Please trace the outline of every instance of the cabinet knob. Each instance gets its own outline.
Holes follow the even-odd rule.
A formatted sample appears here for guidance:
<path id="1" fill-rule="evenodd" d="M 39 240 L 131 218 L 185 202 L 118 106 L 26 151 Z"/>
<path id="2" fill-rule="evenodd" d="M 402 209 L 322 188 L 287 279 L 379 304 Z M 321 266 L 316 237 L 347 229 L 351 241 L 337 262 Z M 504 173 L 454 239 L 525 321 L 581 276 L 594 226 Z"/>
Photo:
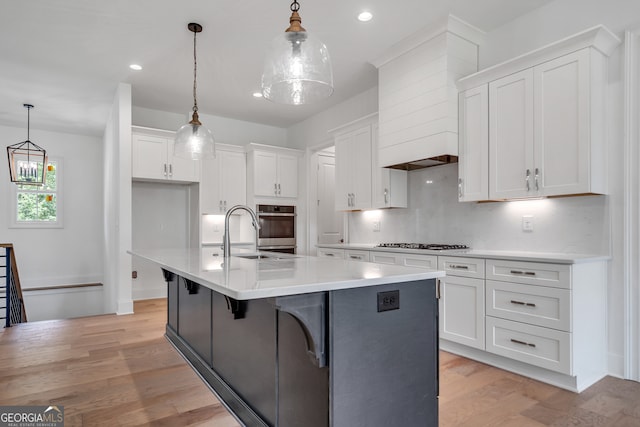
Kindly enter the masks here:
<path id="1" fill-rule="evenodd" d="M 462 185 L 463 187 L 463 182 L 462 178 L 459 178 L 458 181 L 458 197 L 461 198 L 462 198 L 463 194 Z"/>
<path id="2" fill-rule="evenodd" d="M 166 162 L 163 166 L 163 174 L 166 178 L 167 174 L 167 166 Z"/>
<path id="3" fill-rule="evenodd" d="M 539 172 L 539 168 L 535 168 L 534 175 L 535 187 L 536 191 L 539 191 L 539 178 L 540 174 Z"/>
<path id="4" fill-rule="evenodd" d="M 530 177 L 531 173 L 530 169 L 526 169 L 526 178 L 525 176 L 526 188 L 527 192 L 530 191 Z"/>
<path id="5" fill-rule="evenodd" d="M 389 191 L 386 187 L 384 190 L 384 201 L 385 205 L 389 203 L 389 197 L 388 199 Z"/>
<path id="6" fill-rule="evenodd" d="M 169 164 L 169 175 L 171 178 L 172 174 L 172 164 Z"/>

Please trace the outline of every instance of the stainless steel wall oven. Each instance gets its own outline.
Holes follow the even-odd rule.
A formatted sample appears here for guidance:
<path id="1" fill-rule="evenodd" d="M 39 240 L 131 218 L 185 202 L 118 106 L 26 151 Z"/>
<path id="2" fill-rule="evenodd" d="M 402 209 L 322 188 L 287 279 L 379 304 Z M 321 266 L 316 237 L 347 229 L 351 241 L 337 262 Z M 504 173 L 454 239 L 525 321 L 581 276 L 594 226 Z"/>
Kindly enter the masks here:
<path id="1" fill-rule="evenodd" d="M 258 243 L 258 249 L 272 251 L 288 253 L 296 253 L 296 219 L 295 206 L 271 205 L 267 205 L 257 204 L 256 211 L 260 227 Z"/>

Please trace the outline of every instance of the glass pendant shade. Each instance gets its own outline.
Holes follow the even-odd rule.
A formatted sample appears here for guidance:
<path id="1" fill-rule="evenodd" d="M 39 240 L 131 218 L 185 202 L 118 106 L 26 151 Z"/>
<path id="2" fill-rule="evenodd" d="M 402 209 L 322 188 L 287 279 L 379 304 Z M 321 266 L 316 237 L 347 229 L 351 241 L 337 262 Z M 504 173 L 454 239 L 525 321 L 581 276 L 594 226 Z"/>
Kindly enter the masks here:
<path id="1" fill-rule="evenodd" d="M 328 97 L 333 93 L 333 75 L 330 57 L 326 45 L 305 30 L 301 25 L 301 19 L 298 13 L 299 5 L 295 0 L 291 5 L 290 25 L 285 32 L 274 39 L 267 53 L 262 76 L 262 93 L 265 98 L 276 103 L 296 105 L 312 103 Z"/>
<path id="2" fill-rule="evenodd" d="M 202 25 L 195 23 L 189 23 L 187 28 L 194 34 L 193 48 L 194 66 L 193 97 L 194 104 L 193 109 L 192 120 L 188 123 L 182 126 L 176 133 L 174 141 L 174 156 L 188 159 L 197 160 L 208 157 L 215 157 L 215 144 L 213 136 L 209 129 L 203 125 L 199 120 L 197 98 L 196 94 L 197 90 L 197 68 L 196 35 L 202 31 Z"/>
<path id="3" fill-rule="evenodd" d="M 195 124 L 194 120 L 182 126 L 177 132 L 175 136 L 174 149 L 174 155 L 183 158 L 195 160 L 215 156 L 215 145 L 213 136 L 209 129 L 198 122 Z"/>

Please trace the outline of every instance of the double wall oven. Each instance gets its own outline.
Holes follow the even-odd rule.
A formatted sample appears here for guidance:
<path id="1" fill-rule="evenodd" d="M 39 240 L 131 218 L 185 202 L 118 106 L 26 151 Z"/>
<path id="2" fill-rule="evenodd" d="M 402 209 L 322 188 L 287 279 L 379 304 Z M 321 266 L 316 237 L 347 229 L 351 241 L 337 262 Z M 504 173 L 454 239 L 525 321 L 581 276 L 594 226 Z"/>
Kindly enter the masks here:
<path id="1" fill-rule="evenodd" d="M 258 243 L 258 250 L 262 250 L 295 254 L 296 252 L 296 217 L 295 206 L 281 205 L 268 205 L 258 204 L 256 207 L 256 212 L 260 227 Z"/>

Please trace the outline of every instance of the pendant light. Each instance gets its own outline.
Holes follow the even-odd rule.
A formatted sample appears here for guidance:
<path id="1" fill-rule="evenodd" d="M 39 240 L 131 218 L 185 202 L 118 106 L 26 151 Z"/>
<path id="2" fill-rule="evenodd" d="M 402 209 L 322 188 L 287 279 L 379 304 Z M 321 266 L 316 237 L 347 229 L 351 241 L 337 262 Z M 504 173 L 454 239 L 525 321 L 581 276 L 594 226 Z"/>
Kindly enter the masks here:
<path id="1" fill-rule="evenodd" d="M 284 34 L 277 36 L 273 41 L 265 63 L 262 79 L 262 91 L 265 98 L 277 103 L 297 105 L 315 102 L 328 97 L 333 93 L 333 77 L 330 57 L 326 46 L 307 32 L 301 25 L 301 19 L 298 13 L 300 5 L 294 0 L 290 7 L 292 13 L 290 19 L 290 26 L 286 29 Z"/>
<path id="2" fill-rule="evenodd" d="M 196 44 L 196 35 L 202 31 L 202 25 L 195 23 L 189 23 L 188 28 L 194 35 L 193 47 L 194 69 L 193 96 L 194 101 L 192 119 L 190 122 L 182 126 L 176 133 L 174 147 L 174 155 L 179 157 L 191 159 L 200 159 L 206 157 L 215 157 L 215 145 L 213 137 L 209 129 L 199 121 L 197 99 L 196 95 L 197 87 L 197 67 Z"/>
<path id="3" fill-rule="evenodd" d="M 45 181 L 47 160 L 46 150 L 30 141 L 30 110 L 35 107 L 30 104 L 23 104 L 23 107 L 27 108 L 28 115 L 27 126 L 27 140 L 7 147 L 7 151 L 11 183 L 30 185 L 42 185 Z"/>

